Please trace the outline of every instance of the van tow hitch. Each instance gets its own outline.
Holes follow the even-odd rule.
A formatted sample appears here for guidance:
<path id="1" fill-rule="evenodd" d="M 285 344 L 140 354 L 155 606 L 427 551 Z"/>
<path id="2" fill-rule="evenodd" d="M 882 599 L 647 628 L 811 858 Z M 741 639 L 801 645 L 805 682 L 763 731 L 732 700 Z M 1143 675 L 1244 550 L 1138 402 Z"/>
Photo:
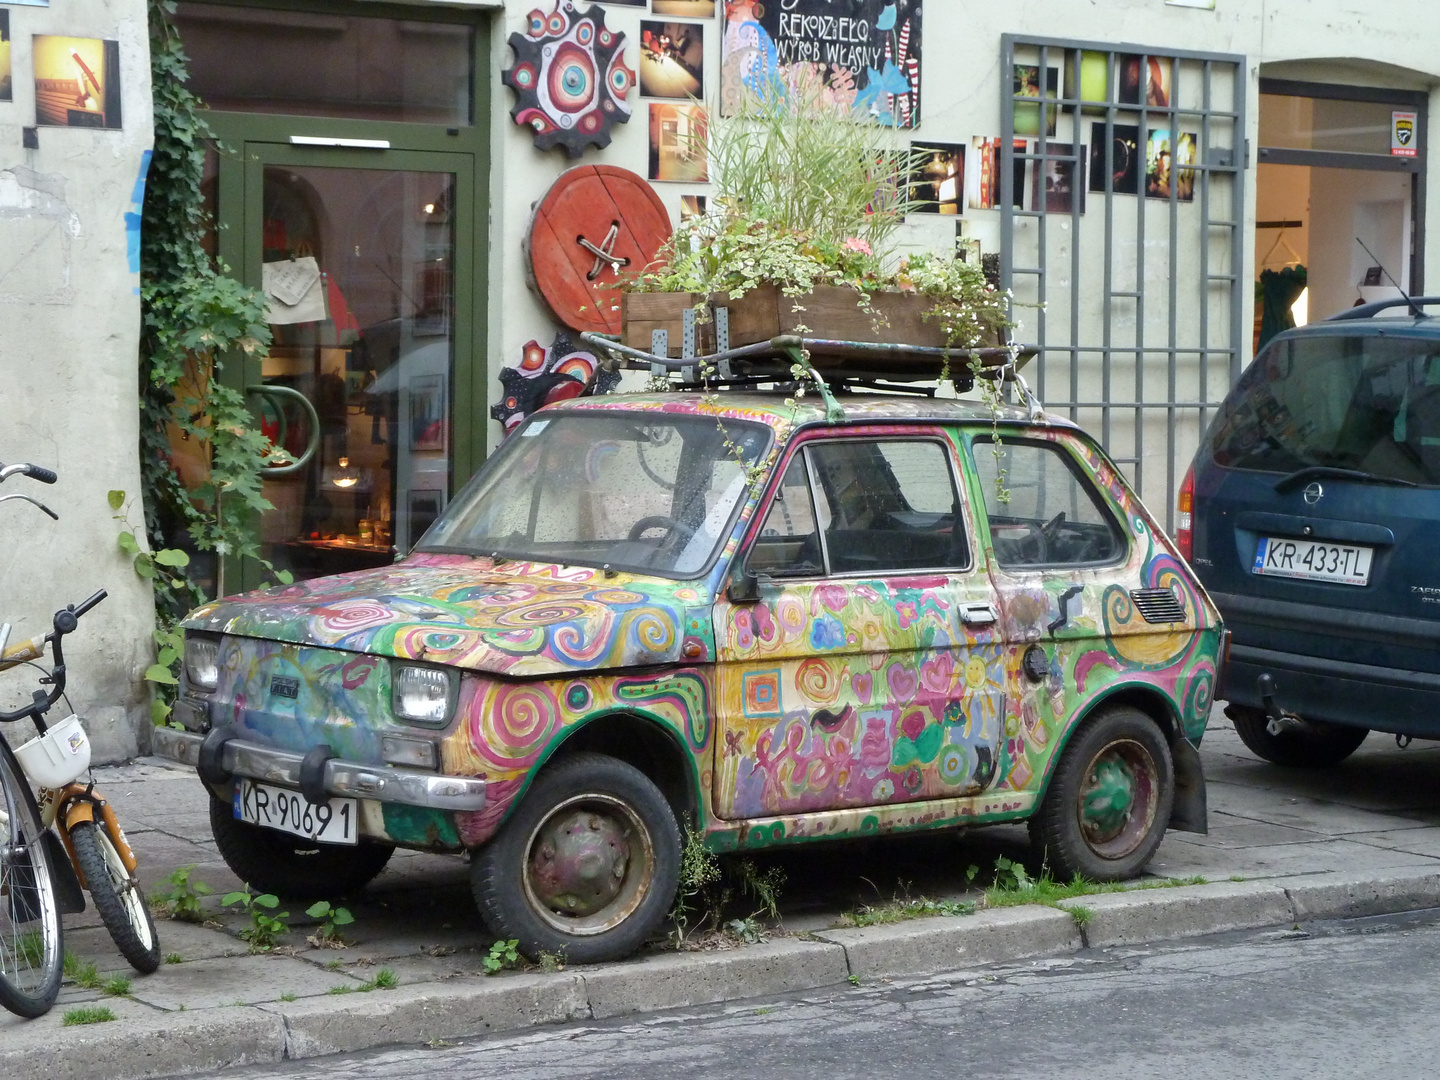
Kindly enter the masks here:
<path id="1" fill-rule="evenodd" d="M 1273 679 L 1268 673 L 1260 675 L 1257 681 L 1262 707 L 1268 718 L 1266 729 L 1272 736 L 1278 737 L 1288 732 L 1300 732 L 1307 726 L 1300 717 L 1283 711 L 1274 699 L 1275 688 Z"/>

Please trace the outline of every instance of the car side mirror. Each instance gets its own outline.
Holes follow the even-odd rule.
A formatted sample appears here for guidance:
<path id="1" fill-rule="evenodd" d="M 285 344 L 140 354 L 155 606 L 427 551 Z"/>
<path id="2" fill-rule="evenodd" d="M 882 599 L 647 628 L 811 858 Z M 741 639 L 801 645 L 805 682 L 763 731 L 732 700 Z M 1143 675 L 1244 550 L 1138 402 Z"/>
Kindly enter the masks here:
<path id="1" fill-rule="evenodd" d="M 742 562 L 733 574 L 726 590 L 727 599 L 733 604 L 742 604 L 753 603 L 759 600 L 762 586 L 767 587 L 774 583 L 768 575 L 757 574 Z"/>

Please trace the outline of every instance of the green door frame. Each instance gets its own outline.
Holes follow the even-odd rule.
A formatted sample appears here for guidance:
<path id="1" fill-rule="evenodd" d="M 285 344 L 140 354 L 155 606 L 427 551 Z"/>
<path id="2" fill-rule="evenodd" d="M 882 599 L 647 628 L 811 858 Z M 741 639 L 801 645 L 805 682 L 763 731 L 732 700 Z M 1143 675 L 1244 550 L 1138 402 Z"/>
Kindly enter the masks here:
<path id="1" fill-rule="evenodd" d="M 206 117 L 219 142 L 217 189 L 218 222 L 217 255 L 247 286 L 260 288 L 264 166 L 269 165 L 377 169 L 452 173 L 456 176 L 453 412 L 451 450 L 452 485 L 457 490 L 485 459 L 488 376 L 485 349 L 488 333 L 488 269 L 490 157 L 489 137 L 491 12 L 429 11 L 423 8 L 372 3 L 322 3 L 248 3 L 244 6 L 467 23 L 475 28 L 472 124 L 463 127 L 295 115 L 207 112 Z M 255 560 L 226 557 L 223 575 L 227 591 L 251 589 L 264 585 L 262 568 Z M 260 380 L 260 360 L 250 357 L 230 357 L 223 380 L 235 389 Z M 356 139 L 388 146 L 362 149 L 343 143 Z M 315 146 L 312 140 L 336 140 L 334 145 Z M 311 140 L 308 145 L 291 142 L 296 138 Z"/>

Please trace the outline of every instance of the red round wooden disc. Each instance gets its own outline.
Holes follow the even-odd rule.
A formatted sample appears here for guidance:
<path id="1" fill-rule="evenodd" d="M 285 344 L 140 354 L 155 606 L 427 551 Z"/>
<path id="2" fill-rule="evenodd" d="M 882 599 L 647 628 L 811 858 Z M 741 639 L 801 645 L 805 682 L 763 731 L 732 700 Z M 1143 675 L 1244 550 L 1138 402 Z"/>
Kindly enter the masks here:
<path id="1" fill-rule="evenodd" d="M 621 325 L 620 294 L 615 284 L 623 277 L 632 276 L 649 264 L 672 232 L 669 214 L 648 181 L 631 171 L 607 165 L 585 165 L 568 170 L 557 179 L 536 209 L 527 244 L 533 283 L 559 323 L 578 331 L 619 333 Z M 624 260 L 617 273 L 610 259 Z"/>

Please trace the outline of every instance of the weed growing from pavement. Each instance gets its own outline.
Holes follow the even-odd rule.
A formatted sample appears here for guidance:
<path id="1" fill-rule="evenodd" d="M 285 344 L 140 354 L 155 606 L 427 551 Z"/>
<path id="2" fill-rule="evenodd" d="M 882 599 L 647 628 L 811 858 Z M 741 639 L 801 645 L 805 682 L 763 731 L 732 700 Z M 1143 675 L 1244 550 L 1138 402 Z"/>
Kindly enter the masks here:
<path id="1" fill-rule="evenodd" d="M 1057 882 L 1044 870 L 1038 878 L 1031 878 L 1022 864 L 1002 856 L 996 859 L 992 881 L 978 901 L 951 901 L 909 896 L 908 884 L 902 882 L 899 895 L 884 903 L 860 906 L 842 914 L 835 925 L 839 927 L 863 927 L 936 916 L 967 916 L 985 908 L 1037 905 L 1058 907 L 1060 901 L 1091 895 L 1203 884 L 1207 881 L 1200 876 L 1139 882 L 1092 882 L 1077 876 L 1067 882 Z M 1093 919 L 1093 909 L 1076 906 L 1064 908 L 1081 927 Z M 974 881 L 979 869 L 972 865 L 966 872 L 967 881 Z"/>
<path id="2" fill-rule="evenodd" d="M 17 952 L 30 967 L 39 967 L 43 965 L 44 955 L 44 947 L 42 935 L 37 931 L 29 931 L 20 935 L 17 941 Z"/>
<path id="3" fill-rule="evenodd" d="M 201 880 L 191 878 L 196 865 L 190 864 L 176 869 L 168 877 L 164 885 L 152 894 L 153 906 L 159 911 L 172 919 L 196 923 L 204 922 L 204 913 L 201 907 L 201 898 L 212 893 L 213 889 Z"/>
<path id="4" fill-rule="evenodd" d="M 762 915 L 772 920 L 778 919 L 778 900 L 786 878 L 779 867 L 759 868 L 751 859 L 735 859 L 725 862 L 705 847 L 703 834 L 686 828 L 679 883 L 671 915 L 673 924 L 672 943 L 682 949 L 708 928 L 743 943 L 754 943 L 768 939 L 769 931 L 758 921 Z M 726 910 L 738 895 L 759 906 L 744 915 L 725 921 Z"/>
<path id="5" fill-rule="evenodd" d="M 353 916 L 347 908 L 336 906 L 327 901 L 320 900 L 306 910 L 307 915 L 321 920 L 315 932 L 306 938 L 307 942 L 316 947 L 344 948 L 345 944 L 340 936 L 338 928 L 355 922 Z"/>
<path id="6" fill-rule="evenodd" d="M 164 955 L 164 962 L 167 964 L 177 964 L 183 962 L 183 955 L 177 952 L 171 952 Z"/>
<path id="7" fill-rule="evenodd" d="M 117 976 L 105 981 L 100 988 L 103 993 L 110 996 L 128 996 L 131 990 L 131 980 L 125 977 Z"/>
<path id="8" fill-rule="evenodd" d="M 520 960 L 518 949 L 518 938 L 509 940 L 497 940 L 491 946 L 488 952 L 482 959 L 482 964 L 485 974 L 492 975 L 502 970 L 513 968 L 517 966 Z"/>
<path id="9" fill-rule="evenodd" d="M 280 1001 L 285 1002 L 293 1002 L 298 998 L 295 992 L 287 992 L 280 995 Z"/>
<path id="10" fill-rule="evenodd" d="M 253 894 L 247 882 L 241 890 L 226 894 L 222 899 L 222 906 L 239 905 L 241 911 L 250 918 L 250 924 L 239 931 L 239 936 L 248 943 L 253 951 L 268 951 L 275 946 L 280 936 L 289 931 L 284 920 L 289 919 L 289 912 L 274 912 L 279 905 L 279 899 L 271 893 Z"/>
<path id="11" fill-rule="evenodd" d="M 64 1011 L 63 1017 L 63 1026 L 70 1026 L 92 1024 L 113 1021 L 117 1018 L 107 1006 L 84 1006 Z"/>
<path id="12" fill-rule="evenodd" d="M 543 972 L 554 972 L 563 971 L 566 965 L 564 953 L 557 953 L 541 950 L 538 959 L 538 967 Z"/>
<path id="13" fill-rule="evenodd" d="M 392 989 L 399 985 L 400 981 L 399 976 L 390 968 L 380 968 L 372 979 L 360 984 L 343 984 L 331 987 L 327 992 L 332 995 L 338 995 L 354 993 L 366 993 L 379 989 Z"/>
<path id="14" fill-rule="evenodd" d="M 78 986 L 85 989 L 101 989 L 102 983 L 96 965 L 90 962 L 82 961 L 73 954 L 67 951 L 64 957 L 63 966 L 64 975 L 69 978 Z"/>

